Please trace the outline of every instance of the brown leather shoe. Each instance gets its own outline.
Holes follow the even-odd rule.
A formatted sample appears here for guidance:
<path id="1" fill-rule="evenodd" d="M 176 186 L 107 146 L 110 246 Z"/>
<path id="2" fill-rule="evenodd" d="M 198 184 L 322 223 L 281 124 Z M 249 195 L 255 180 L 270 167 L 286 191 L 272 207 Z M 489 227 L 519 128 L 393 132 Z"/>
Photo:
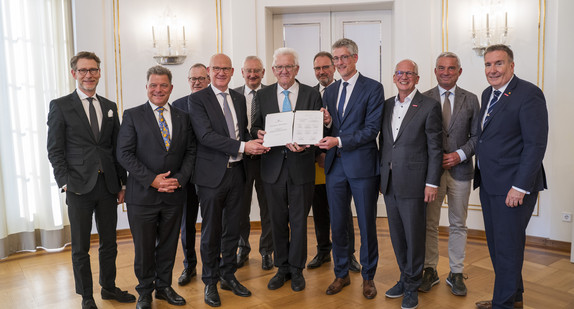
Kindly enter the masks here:
<path id="1" fill-rule="evenodd" d="M 373 280 L 364 280 L 363 283 L 363 293 L 364 297 L 368 299 L 372 299 L 377 295 L 377 291 Z"/>
<path id="2" fill-rule="evenodd" d="M 333 295 L 338 293 L 346 286 L 350 285 L 350 278 L 348 274 L 345 277 L 341 278 L 336 278 L 331 285 L 330 284 L 327 290 L 326 289 L 326 294 L 329 295 Z"/>
<path id="3" fill-rule="evenodd" d="M 492 309 L 492 300 L 487 300 L 489 301 L 480 301 L 475 303 L 477 308 L 480 309 Z M 523 301 L 515 301 L 513 307 L 515 309 L 522 309 L 524 305 L 523 306 Z"/>

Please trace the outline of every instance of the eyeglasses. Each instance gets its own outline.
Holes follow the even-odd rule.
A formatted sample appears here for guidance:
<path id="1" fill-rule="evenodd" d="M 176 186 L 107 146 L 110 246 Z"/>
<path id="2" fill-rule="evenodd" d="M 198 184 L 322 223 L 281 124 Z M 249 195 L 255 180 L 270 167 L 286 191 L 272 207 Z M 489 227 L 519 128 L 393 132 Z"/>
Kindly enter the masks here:
<path id="1" fill-rule="evenodd" d="M 257 74 L 262 72 L 264 70 L 260 69 L 244 69 L 244 72 L 249 74 L 253 74 L 253 73 Z"/>
<path id="2" fill-rule="evenodd" d="M 213 72 L 218 73 L 222 71 L 226 74 L 232 72 L 230 71 L 234 68 L 228 67 L 210 67 L 211 70 L 213 70 Z"/>
<path id="3" fill-rule="evenodd" d="M 90 69 L 82 69 L 76 70 L 77 74 L 78 72 L 80 76 L 85 76 L 88 72 L 93 76 L 98 74 L 100 70 L 99 68 L 94 68 Z"/>
<path id="4" fill-rule="evenodd" d="M 331 67 L 333 65 L 327 65 L 323 66 L 320 66 L 312 68 L 315 70 L 313 71 L 317 71 L 317 72 L 321 70 L 325 71 Z"/>
<path id="5" fill-rule="evenodd" d="M 278 71 L 281 71 L 285 69 L 286 71 L 290 72 L 298 65 L 288 65 L 282 66 L 284 65 L 280 65 L 278 66 L 274 66 L 273 68 Z"/>
<path id="6" fill-rule="evenodd" d="M 333 61 L 335 62 L 342 61 L 346 61 L 350 58 L 354 56 L 354 54 L 350 54 L 352 55 L 341 55 L 340 57 L 338 56 L 333 57 Z"/>
<path id="7" fill-rule="evenodd" d="M 417 73 L 409 71 L 395 71 L 395 76 L 399 77 L 403 77 L 401 76 L 405 75 L 409 78 L 419 75 Z"/>
<path id="8" fill-rule="evenodd" d="M 204 77 L 189 77 L 188 80 L 192 82 L 199 82 L 197 81 L 202 82 L 204 81 L 208 78 Z"/>

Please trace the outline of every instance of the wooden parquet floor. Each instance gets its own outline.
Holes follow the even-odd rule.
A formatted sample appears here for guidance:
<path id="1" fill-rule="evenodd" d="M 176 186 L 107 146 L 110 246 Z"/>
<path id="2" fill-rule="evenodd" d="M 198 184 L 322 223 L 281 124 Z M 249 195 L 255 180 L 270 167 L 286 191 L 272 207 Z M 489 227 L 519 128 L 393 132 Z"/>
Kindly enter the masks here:
<path id="1" fill-rule="evenodd" d="M 254 293 L 251 297 L 243 298 L 234 295 L 229 291 L 219 290 L 223 308 L 296 308 L 330 309 L 339 308 L 400 308 L 401 299 L 385 299 L 384 292 L 398 281 L 399 273 L 390 241 L 386 218 L 378 218 L 379 262 L 375 281 L 379 296 L 372 300 L 365 299 L 362 295 L 362 279 L 360 274 L 351 273 L 351 284 L 337 295 L 329 296 L 324 292 L 334 278 L 332 262 L 312 270 L 304 270 L 306 289 L 300 292 L 293 292 L 288 281 L 281 289 L 273 291 L 267 290 L 267 284 L 276 270 L 265 271 L 261 269 L 261 257 L 254 249 L 246 266 L 237 271 L 236 277 Z M 70 248 L 53 253 L 44 252 L 15 254 L 0 262 L 0 308 L 7 309 L 34 308 L 81 308 L 81 297 L 75 294 Z M 570 263 L 567 253 L 527 247 L 523 273 L 525 284 L 525 308 L 574 308 L 574 264 Z M 438 270 L 441 282 L 428 293 L 419 293 L 419 308 L 474 308 L 475 301 L 490 299 L 493 287 L 494 275 L 485 240 L 468 239 L 465 266 L 468 295 L 464 297 L 453 296 L 445 282 L 449 271 L 447 253 L 447 236 L 440 236 L 440 256 Z M 118 240 L 117 278 L 116 285 L 135 294 L 136 277 L 133 272 L 134 253 L 131 237 Z M 173 279 L 173 288 L 187 300 L 186 308 L 211 308 L 203 302 L 203 286 L 200 277 L 194 277 L 188 286 L 181 287 L 177 285 L 177 279 L 183 268 L 183 254 L 179 248 Z M 99 308 L 134 308 L 135 304 L 121 304 L 114 301 L 102 300 L 99 295 L 98 276 L 97 244 L 93 243 L 90 251 L 95 285 L 94 297 Z M 308 219 L 308 261 L 316 254 L 316 244 L 312 218 Z M 164 301 L 154 299 L 152 308 L 177 308 Z M 252 248 L 258 248 L 259 230 L 253 230 L 250 239 Z M 357 224 L 355 226 L 357 249 L 360 241 Z M 198 273 L 202 268 L 198 265 Z M 199 234 L 197 245 L 199 249 Z"/>

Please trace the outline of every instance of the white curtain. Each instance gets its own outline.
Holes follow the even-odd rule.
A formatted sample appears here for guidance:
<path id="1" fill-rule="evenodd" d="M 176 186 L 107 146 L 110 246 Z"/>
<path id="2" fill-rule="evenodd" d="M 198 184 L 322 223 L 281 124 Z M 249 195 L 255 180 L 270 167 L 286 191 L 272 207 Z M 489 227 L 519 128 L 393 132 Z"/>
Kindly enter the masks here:
<path id="1" fill-rule="evenodd" d="M 70 68 L 68 62 L 73 53 L 71 4 L 69 0 L 0 0 L 0 176 L 0 259 L 16 252 L 26 250 L 61 248 L 70 241 L 67 209 L 64 202 L 65 197 L 59 193 L 47 156 L 46 143 L 46 120 L 50 100 L 71 92 L 74 87 L 74 81 L 70 76 Z"/>

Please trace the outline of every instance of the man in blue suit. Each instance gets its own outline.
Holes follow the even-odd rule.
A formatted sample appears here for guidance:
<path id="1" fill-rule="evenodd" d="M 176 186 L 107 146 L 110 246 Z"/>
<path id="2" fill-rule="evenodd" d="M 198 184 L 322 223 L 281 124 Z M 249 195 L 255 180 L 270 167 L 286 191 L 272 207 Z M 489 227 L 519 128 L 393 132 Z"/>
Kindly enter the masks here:
<path id="1" fill-rule="evenodd" d="M 476 303 L 478 308 L 522 308 L 524 290 L 521 273 L 524 258 L 525 232 L 537 200 L 538 192 L 547 188 L 545 174 L 542 162 L 546 150 L 548 135 L 548 114 L 544 95 L 538 87 L 515 76 L 512 50 L 504 45 L 494 45 L 487 48 L 484 55 L 486 79 L 491 85 L 482 92 L 482 103 L 478 141 L 476 145 L 476 163 L 474 182 L 474 188 L 480 187 L 480 195 L 488 247 L 495 273 L 494 291 L 492 301 L 483 301 Z"/>
<path id="2" fill-rule="evenodd" d="M 358 48 L 355 42 L 349 39 L 343 38 L 335 42 L 332 47 L 333 61 L 342 79 L 327 88 L 323 96 L 323 103 L 326 108 L 324 120 L 328 135 L 317 144 L 320 148 L 328 150 L 325 159 L 325 167 L 327 191 L 330 213 L 333 249 L 335 279 L 326 292 L 329 296 L 338 293 L 351 282 L 348 274 L 350 262 L 349 255 L 347 227 L 348 218 L 352 215 L 350 206 L 351 198 L 354 198 L 361 238 L 360 257 L 363 281 L 363 295 L 368 299 L 374 298 L 377 292 L 373 281 L 378 261 L 378 245 L 376 233 L 376 215 L 377 209 L 379 168 L 376 138 L 380 130 L 384 98 L 383 86 L 378 82 L 362 75 L 355 69 L 358 58 Z"/>

